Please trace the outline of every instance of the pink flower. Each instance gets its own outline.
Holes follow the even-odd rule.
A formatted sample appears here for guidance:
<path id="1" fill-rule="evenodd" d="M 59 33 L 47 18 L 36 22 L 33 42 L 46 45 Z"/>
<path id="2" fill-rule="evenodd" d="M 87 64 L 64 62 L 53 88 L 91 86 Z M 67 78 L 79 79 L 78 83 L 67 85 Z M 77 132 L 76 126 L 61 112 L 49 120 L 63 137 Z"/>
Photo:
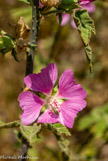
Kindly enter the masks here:
<path id="1" fill-rule="evenodd" d="M 79 3 L 80 6 L 81 4 L 81 9 L 87 9 L 89 13 L 90 13 L 94 12 L 96 8 L 94 4 L 90 2 L 95 1 L 93 0 L 80 0 Z M 70 15 L 66 13 L 67 14 L 63 14 L 62 19 L 61 26 L 62 26 L 66 25 L 69 21 L 70 19 Z M 76 26 L 73 18 L 71 18 L 71 24 L 73 28 L 76 28 Z"/>
<path id="2" fill-rule="evenodd" d="M 39 7 L 43 7 L 42 3 L 39 1 Z"/>
<path id="3" fill-rule="evenodd" d="M 21 120 L 22 124 L 27 125 L 31 124 L 32 123 L 37 119 L 37 123 L 54 123 L 58 122 L 70 128 L 74 127 L 73 126 L 74 120 L 77 115 L 77 113 L 86 107 L 86 102 L 84 99 L 87 95 L 85 90 L 81 87 L 81 85 L 76 83 L 74 79 L 74 77 L 72 71 L 68 69 L 69 70 L 64 71 L 59 80 L 59 86 L 58 91 L 55 95 L 53 91 L 53 90 L 55 82 L 56 82 L 58 74 L 58 71 L 56 65 L 57 64 L 51 63 L 46 68 L 42 69 L 40 73 L 36 74 L 31 74 L 25 77 L 24 81 L 27 87 L 33 91 L 29 91 L 22 92 L 19 96 L 19 104 L 23 111 L 21 115 Z M 37 95 L 33 92 L 34 91 L 39 92 L 43 93 L 45 95 L 45 99 L 43 99 Z M 43 105 L 45 109 L 46 108 L 44 112 L 39 116 L 39 115 L 41 111 Z"/>
<path id="4" fill-rule="evenodd" d="M 96 1 L 94 0 L 79 0 L 79 5 L 83 5 L 91 3 L 92 1 Z"/>

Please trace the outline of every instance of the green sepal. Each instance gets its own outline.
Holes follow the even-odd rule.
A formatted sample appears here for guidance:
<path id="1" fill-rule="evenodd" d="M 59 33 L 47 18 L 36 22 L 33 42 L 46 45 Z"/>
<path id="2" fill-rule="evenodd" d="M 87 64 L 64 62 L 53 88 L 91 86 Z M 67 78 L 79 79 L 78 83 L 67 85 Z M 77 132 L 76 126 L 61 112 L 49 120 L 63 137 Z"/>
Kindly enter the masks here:
<path id="1" fill-rule="evenodd" d="M 52 93 L 53 97 L 58 91 L 58 85 L 57 85 L 53 88 Z"/>
<path id="2" fill-rule="evenodd" d="M 70 13 L 71 13 L 73 9 L 77 8 L 81 8 L 80 7 L 78 4 L 78 0 L 62 0 L 62 1 L 59 7 Z"/>

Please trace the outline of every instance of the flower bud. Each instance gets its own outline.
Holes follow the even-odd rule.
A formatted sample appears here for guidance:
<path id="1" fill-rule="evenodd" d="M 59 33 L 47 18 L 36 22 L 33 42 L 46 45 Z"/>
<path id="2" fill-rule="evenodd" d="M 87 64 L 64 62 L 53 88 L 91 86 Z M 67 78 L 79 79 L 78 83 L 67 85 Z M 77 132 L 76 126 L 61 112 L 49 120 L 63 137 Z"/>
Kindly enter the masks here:
<path id="1" fill-rule="evenodd" d="M 61 0 L 40 0 L 43 5 L 50 7 L 59 6 L 61 2 Z"/>

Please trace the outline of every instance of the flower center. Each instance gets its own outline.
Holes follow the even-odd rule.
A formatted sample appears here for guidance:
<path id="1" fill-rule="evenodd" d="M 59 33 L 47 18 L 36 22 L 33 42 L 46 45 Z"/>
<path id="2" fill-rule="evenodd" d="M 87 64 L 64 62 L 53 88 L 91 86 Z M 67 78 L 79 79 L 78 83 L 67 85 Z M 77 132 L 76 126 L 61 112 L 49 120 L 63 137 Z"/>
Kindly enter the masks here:
<path id="1" fill-rule="evenodd" d="M 57 98 L 51 96 L 51 97 L 48 98 L 47 101 L 48 108 L 55 112 L 56 113 L 58 113 L 61 103 Z"/>

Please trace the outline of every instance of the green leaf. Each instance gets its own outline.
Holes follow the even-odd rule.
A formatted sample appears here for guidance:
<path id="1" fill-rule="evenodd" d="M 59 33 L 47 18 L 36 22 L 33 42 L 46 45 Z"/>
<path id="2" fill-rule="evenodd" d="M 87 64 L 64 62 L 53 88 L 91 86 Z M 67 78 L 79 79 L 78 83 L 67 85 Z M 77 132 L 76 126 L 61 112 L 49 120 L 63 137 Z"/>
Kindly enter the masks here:
<path id="1" fill-rule="evenodd" d="M 12 38 L 6 35 L 2 35 L 4 36 L 0 36 L 0 51 L 4 57 L 5 53 L 6 53 L 10 51 L 11 51 L 14 46 L 14 42 L 13 42 Z"/>
<path id="2" fill-rule="evenodd" d="M 90 46 L 89 45 L 92 32 L 95 34 L 95 28 L 93 20 L 91 19 L 87 11 L 88 10 L 82 9 L 84 10 L 77 10 L 74 14 L 74 20 L 76 25 L 79 32 L 84 45 L 87 58 L 88 61 L 90 66 L 91 72 L 92 70 L 92 51 Z"/>
<path id="3" fill-rule="evenodd" d="M 91 73 L 93 72 L 92 58 L 92 50 L 89 44 L 87 45 L 84 44 L 86 56 L 88 61 Z"/>
<path id="4" fill-rule="evenodd" d="M 58 133 L 63 134 L 65 134 L 67 136 L 71 136 L 71 134 L 67 128 L 61 124 L 57 123 L 52 125 L 58 132 Z"/>
<path id="5" fill-rule="evenodd" d="M 71 134 L 66 127 L 59 123 L 54 123 L 56 124 L 43 124 L 44 127 L 48 129 L 53 131 L 54 133 L 58 135 L 65 134 L 67 136 L 71 136 Z"/>
<path id="6" fill-rule="evenodd" d="M 90 41 L 92 31 L 95 35 L 95 28 L 93 20 L 90 18 L 88 13 L 87 10 L 83 9 L 84 10 L 79 10 L 75 12 L 74 19 L 78 29 L 80 33 L 82 39 L 85 45 L 88 45 Z"/>
<path id="7" fill-rule="evenodd" d="M 41 125 L 37 126 L 36 124 L 33 124 L 33 126 L 25 126 L 21 124 L 20 128 L 21 132 L 21 133 L 23 136 L 23 137 L 27 139 L 27 140 L 30 144 L 34 144 L 37 140 L 37 136 L 41 129 Z"/>
<path id="8" fill-rule="evenodd" d="M 18 0 L 21 1 L 25 3 L 30 4 L 30 0 Z"/>

